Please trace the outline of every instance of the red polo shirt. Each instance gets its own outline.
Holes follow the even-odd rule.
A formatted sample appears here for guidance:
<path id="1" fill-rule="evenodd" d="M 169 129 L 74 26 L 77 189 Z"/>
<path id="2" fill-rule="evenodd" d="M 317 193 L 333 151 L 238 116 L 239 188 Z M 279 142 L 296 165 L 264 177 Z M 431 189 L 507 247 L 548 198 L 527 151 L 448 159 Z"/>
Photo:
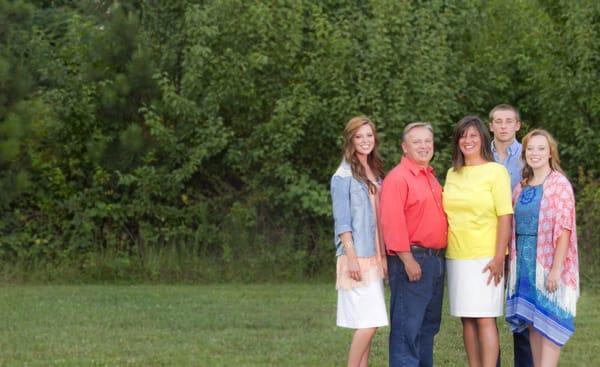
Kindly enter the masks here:
<path id="1" fill-rule="evenodd" d="M 440 249 L 447 247 L 447 219 L 442 206 L 442 188 L 437 180 L 431 167 L 421 167 L 405 155 L 397 166 L 387 175 L 382 184 L 380 202 L 380 223 L 388 255 L 393 255 L 397 252 L 409 252 L 411 244 L 419 244 L 425 248 Z"/>

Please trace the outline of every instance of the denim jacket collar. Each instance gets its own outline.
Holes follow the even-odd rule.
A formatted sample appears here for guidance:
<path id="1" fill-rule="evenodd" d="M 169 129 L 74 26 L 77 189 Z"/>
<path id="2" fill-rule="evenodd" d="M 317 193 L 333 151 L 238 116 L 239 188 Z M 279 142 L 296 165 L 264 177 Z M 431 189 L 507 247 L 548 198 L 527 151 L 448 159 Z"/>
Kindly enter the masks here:
<path id="1" fill-rule="evenodd" d="M 340 165 L 334 174 L 343 177 L 353 177 L 350 163 L 347 160 L 343 159 Z M 365 191 L 368 195 L 368 188 L 365 182 L 355 179 L 361 186 Z M 376 178 L 376 184 L 381 185 L 383 180 L 380 176 Z"/>

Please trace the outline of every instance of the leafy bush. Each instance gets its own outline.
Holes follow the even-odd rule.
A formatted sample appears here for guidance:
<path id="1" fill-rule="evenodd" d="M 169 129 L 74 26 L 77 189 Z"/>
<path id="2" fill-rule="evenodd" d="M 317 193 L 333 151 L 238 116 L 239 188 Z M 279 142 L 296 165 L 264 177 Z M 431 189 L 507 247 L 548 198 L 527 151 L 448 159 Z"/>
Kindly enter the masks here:
<path id="1" fill-rule="evenodd" d="M 284 280 L 332 276 L 334 266 L 328 182 L 341 158 L 340 134 L 347 119 L 360 113 L 371 116 L 379 128 L 387 169 L 399 160 L 402 129 L 408 121 L 429 120 L 436 129 L 436 170 L 441 177 L 449 164 L 449 138 L 453 124 L 467 113 L 484 113 L 495 104 L 509 102 L 522 107 L 527 127 L 547 126 L 560 141 L 566 169 L 573 175 L 581 165 L 593 177 L 598 174 L 600 137 L 597 132 L 598 115 L 599 6 L 596 1 L 537 3 L 510 1 L 357 2 L 321 1 L 246 2 L 242 0 L 146 2 L 19 2 L 0 0 L 0 186 L 4 194 L 0 198 L 0 257 L 6 278 L 113 280 Z M 586 208 L 598 199 L 587 192 L 590 186 L 580 182 Z M 584 221 L 579 235 L 592 239 L 594 226 Z"/>
<path id="2" fill-rule="evenodd" d="M 600 239 L 597 233 L 600 226 L 600 181 L 587 174 L 581 169 L 579 173 L 579 182 L 580 190 L 576 193 L 577 207 L 578 241 L 578 245 L 580 264 L 580 276 L 582 287 L 593 288 L 598 288 L 597 275 L 600 270 L 600 265 L 598 259 L 600 259 Z"/>

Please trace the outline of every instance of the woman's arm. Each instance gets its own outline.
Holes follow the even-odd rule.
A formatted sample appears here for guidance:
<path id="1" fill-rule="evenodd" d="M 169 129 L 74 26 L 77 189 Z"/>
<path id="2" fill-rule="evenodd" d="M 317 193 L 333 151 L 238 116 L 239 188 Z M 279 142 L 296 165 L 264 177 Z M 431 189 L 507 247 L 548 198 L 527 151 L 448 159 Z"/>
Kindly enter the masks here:
<path id="1" fill-rule="evenodd" d="M 550 292 L 554 292 L 558 287 L 560 281 L 560 277 L 563 269 L 563 264 L 566 256 L 571 230 L 565 229 L 561 234 L 558 239 L 556 244 L 552 267 L 550 271 L 546 280 L 546 289 Z"/>
<path id="2" fill-rule="evenodd" d="M 487 281 L 488 285 L 493 278 L 495 282 L 495 286 L 499 284 L 504 272 L 504 264 L 507 246 L 511 236 L 512 218 L 512 214 L 498 216 L 496 247 L 496 254 L 484 268 L 482 272 L 491 271 Z"/>
<path id="3" fill-rule="evenodd" d="M 333 208 L 334 226 L 335 235 L 339 236 L 341 242 L 348 260 L 348 268 L 350 277 L 357 281 L 361 281 L 360 269 L 354 247 L 352 233 L 352 221 L 350 205 L 350 184 L 351 180 L 349 176 L 345 177 L 334 175 L 331 184 L 331 192 Z"/>
<path id="4" fill-rule="evenodd" d="M 554 244 L 554 253 L 552 267 L 546 279 L 545 287 L 549 292 L 553 292 L 557 290 L 559 286 L 562 273 L 564 269 L 564 264 L 567 254 L 572 230 L 574 230 L 574 221 L 575 201 L 571 185 L 564 175 L 563 176 L 551 181 L 548 185 L 552 184 L 560 194 L 555 197 L 555 207 L 558 208 L 554 213 L 554 231 L 560 233 Z"/>
<path id="5" fill-rule="evenodd" d="M 345 232 L 339 235 L 344 249 L 345 255 L 347 256 L 348 264 L 348 268 L 349 274 L 351 278 L 357 281 L 361 281 L 361 277 L 360 268 L 357 257 L 355 251 L 351 232 Z"/>

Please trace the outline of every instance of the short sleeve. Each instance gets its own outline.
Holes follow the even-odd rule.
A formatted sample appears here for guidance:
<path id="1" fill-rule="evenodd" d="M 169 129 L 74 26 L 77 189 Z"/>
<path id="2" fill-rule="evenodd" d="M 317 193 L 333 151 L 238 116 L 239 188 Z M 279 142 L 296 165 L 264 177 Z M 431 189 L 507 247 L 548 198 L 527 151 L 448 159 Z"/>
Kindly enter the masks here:
<path id="1" fill-rule="evenodd" d="M 511 189 L 510 177 L 506 168 L 500 165 L 495 165 L 496 173 L 490 176 L 495 178 L 492 184 L 492 193 L 494 201 L 496 213 L 497 216 L 501 216 L 511 214 L 513 213 Z"/>
<path id="2" fill-rule="evenodd" d="M 408 193 L 408 186 L 405 180 L 394 172 L 385 178 L 381 189 L 380 208 L 380 218 L 382 231 L 387 250 L 393 252 L 406 252 L 410 251 L 409 236 L 406 214 L 404 210 Z"/>

